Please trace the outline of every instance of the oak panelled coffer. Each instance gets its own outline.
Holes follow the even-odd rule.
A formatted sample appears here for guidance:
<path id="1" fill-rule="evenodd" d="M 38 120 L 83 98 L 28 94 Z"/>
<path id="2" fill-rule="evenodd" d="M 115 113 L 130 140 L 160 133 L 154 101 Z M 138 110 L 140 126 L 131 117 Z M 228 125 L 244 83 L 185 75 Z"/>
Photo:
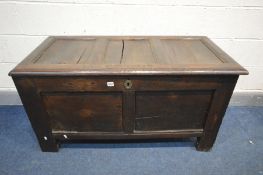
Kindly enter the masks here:
<path id="1" fill-rule="evenodd" d="M 196 146 L 197 150 L 206 151 L 212 147 L 239 75 L 249 73 L 206 37 L 142 36 L 124 37 L 88 36 L 58 36 L 48 38 L 28 56 L 10 72 L 22 101 L 29 119 L 35 132 L 42 150 L 52 152 L 58 151 L 59 144 L 64 141 L 82 140 L 143 139 L 182 138 L 195 137 L 197 141 Z"/>

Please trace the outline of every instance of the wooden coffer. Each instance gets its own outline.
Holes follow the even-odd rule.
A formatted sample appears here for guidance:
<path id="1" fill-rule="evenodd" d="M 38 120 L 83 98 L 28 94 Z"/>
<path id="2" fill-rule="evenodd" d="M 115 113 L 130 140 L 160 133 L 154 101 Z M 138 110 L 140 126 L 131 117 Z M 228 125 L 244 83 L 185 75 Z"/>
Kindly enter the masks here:
<path id="1" fill-rule="evenodd" d="M 49 37 L 26 58 L 10 72 L 20 96 L 30 121 L 38 139 L 42 151 L 58 151 L 59 145 L 62 141 L 80 140 L 117 139 L 152 139 L 197 137 L 197 142 L 196 146 L 197 150 L 207 151 L 212 147 L 237 80 L 240 74 L 247 74 L 249 73 L 206 37 L 177 37 L 173 36 L 161 37 L 155 36 L 141 37 L 83 37 L 61 37 Z"/>

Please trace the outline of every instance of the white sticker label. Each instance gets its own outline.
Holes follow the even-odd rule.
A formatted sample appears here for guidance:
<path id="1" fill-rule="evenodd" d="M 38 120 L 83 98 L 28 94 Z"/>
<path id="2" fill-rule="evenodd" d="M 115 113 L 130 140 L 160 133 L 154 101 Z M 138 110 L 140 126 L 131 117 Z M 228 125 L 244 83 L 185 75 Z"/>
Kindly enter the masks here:
<path id="1" fill-rule="evenodd" d="M 107 82 L 107 86 L 110 87 L 114 87 L 114 82 Z"/>

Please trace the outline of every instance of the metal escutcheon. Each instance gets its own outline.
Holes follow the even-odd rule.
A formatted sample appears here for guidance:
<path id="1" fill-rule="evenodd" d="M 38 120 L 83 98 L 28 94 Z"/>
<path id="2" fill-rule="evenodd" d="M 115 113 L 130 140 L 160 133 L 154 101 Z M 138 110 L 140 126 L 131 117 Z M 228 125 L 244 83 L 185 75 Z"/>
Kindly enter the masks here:
<path id="1" fill-rule="evenodd" d="M 125 80 L 124 82 L 124 86 L 126 89 L 130 89 L 132 86 L 132 81 L 130 80 Z"/>

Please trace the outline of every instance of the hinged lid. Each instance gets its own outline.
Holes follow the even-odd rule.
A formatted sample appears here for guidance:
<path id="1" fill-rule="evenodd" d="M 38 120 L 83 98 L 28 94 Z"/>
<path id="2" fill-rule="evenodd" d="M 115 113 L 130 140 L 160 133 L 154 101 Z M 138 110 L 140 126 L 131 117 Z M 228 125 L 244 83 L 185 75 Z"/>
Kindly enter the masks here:
<path id="1" fill-rule="evenodd" d="M 149 75 L 156 74 L 160 75 L 189 74 L 248 74 L 247 71 L 213 43 L 207 37 L 159 37 L 155 36 L 143 37 L 84 37 L 49 37 L 14 69 L 10 73 L 10 75 L 114 75 Z"/>

